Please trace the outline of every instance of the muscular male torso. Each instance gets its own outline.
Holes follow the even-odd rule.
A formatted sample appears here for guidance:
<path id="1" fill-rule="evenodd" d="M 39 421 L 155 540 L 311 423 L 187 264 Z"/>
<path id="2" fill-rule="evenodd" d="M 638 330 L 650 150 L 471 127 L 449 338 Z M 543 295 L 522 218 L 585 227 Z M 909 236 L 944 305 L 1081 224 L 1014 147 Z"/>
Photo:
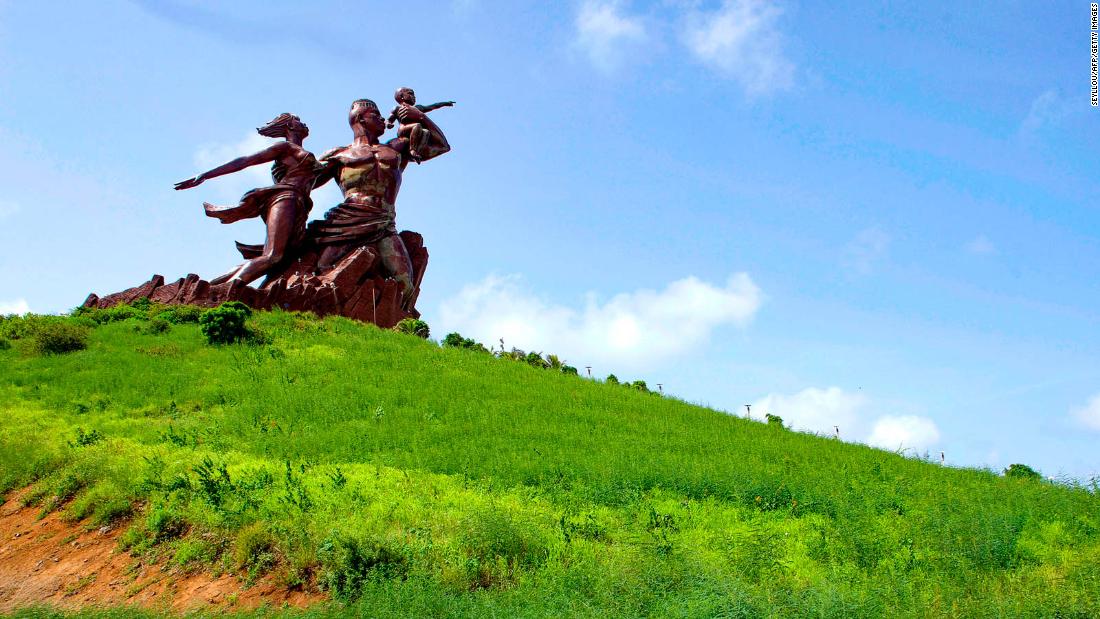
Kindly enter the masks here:
<path id="1" fill-rule="evenodd" d="M 344 195 L 346 201 L 367 203 L 380 198 L 384 204 L 393 205 L 396 201 L 402 178 L 402 171 L 406 167 L 408 158 L 404 151 L 407 147 L 407 140 L 397 139 L 384 144 L 364 145 L 352 145 L 326 156 L 326 160 L 336 163 L 335 177 Z"/>

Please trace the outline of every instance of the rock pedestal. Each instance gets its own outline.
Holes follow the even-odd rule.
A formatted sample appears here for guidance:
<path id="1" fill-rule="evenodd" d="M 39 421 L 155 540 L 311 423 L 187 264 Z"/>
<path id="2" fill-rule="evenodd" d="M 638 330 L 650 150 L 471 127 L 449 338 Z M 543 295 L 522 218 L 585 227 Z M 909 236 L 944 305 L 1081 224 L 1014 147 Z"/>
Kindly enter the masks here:
<path id="1" fill-rule="evenodd" d="M 327 272 L 317 274 L 318 247 L 306 245 L 288 261 L 270 273 L 259 288 L 253 288 L 236 281 L 213 284 L 192 273 L 168 284 L 161 275 L 154 275 L 149 281 L 129 289 L 102 297 L 90 293 L 82 306 L 93 308 L 105 308 L 146 297 L 157 303 L 213 307 L 227 301 L 236 300 L 256 309 L 279 308 L 290 311 L 311 311 L 321 316 L 335 314 L 389 328 L 405 318 L 420 318 L 415 306 L 428 258 L 421 234 L 405 230 L 399 234 L 404 242 L 413 266 L 414 289 L 407 308 L 402 307 L 402 283 L 383 276 L 377 255 L 368 247 L 360 247 L 352 250 Z"/>

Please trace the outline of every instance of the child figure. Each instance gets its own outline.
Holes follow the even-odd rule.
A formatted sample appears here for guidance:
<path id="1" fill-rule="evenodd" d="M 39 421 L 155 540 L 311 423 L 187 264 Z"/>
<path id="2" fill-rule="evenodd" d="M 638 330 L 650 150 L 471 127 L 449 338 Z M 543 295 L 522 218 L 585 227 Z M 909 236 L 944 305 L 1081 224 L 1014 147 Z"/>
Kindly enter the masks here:
<path id="1" fill-rule="evenodd" d="M 396 91 L 394 97 L 398 105 L 393 109 L 386 122 L 387 129 L 393 128 L 399 117 L 399 112 L 403 106 L 412 106 L 425 113 L 444 107 L 454 106 L 455 102 L 451 101 L 440 102 L 428 105 L 417 105 L 414 91 L 410 88 L 404 86 Z M 398 136 L 405 137 L 409 140 L 411 159 L 419 164 L 421 159 L 419 153 L 430 133 L 417 123 L 412 124 L 402 124 Z"/>

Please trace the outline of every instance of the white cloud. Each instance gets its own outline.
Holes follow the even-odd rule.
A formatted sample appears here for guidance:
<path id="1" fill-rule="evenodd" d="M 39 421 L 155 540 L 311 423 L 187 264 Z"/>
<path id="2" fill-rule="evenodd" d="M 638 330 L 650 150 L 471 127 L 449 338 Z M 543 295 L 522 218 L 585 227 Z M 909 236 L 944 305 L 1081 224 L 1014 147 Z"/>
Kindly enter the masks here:
<path id="1" fill-rule="evenodd" d="M 884 416 L 877 420 L 866 442 L 870 445 L 890 450 L 909 449 L 916 451 L 924 450 L 938 442 L 940 438 L 940 433 L 935 423 L 930 418 L 912 415 Z"/>
<path id="2" fill-rule="evenodd" d="M 889 235 L 877 228 L 872 228 L 863 229 L 845 248 L 843 259 L 844 266 L 853 273 L 859 275 L 867 275 L 873 272 L 875 268 L 887 255 L 891 239 Z"/>
<path id="3" fill-rule="evenodd" d="M 783 50 L 783 38 L 775 25 L 783 10 L 770 0 L 725 0 L 720 8 L 710 12 L 692 11 L 687 15 L 683 30 L 683 40 L 690 51 L 698 60 L 737 81 L 751 97 L 789 89 L 794 85 L 794 64 L 787 59 Z"/>
<path id="4" fill-rule="evenodd" d="M 997 253 L 997 247 L 984 234 L 980 234 L 965 245 L 965 249 L 969 252 L 976 255 L 993 255 Z"/>
<path id="5" fill-rule="evenodd" d="M 241 156 L 255 153 L 271 145 L 275 141 L 253 132 L 234 143 L 211 143 L 200 146 L 194 156 L 195 174 L 206 171 Z M 201 187 L 212 187 L 218 198 L 204 198 L 205 201 L 234 202 L 245 192 L 253 188 L 272 185 L 271 164 L 263 164 L 250 167 L 239 172 L 206 181 Z"/>
<path id="6" fill-rule="evenodd" d="M 846 391 L 839 387 L 809 388 L 790 395 L 770 394 L 753 402 L 751 410 L 752 418 L 763 421 L 767 414 L 779 415 L 789 428 L 834 437 L 838 426 L 841 440 L 863 443 L 890 450 L 906 449 L 923 450 L 936 443 L 941 438 L 936 424 L 930 418 L 913 415 L 874 415 L 875 403 L 861 393 Z"/>
<path id="7" fill-rule="evenodd" d="M 596 68 L 606 73 L 611 73 L 623 63 L 631 50 L 636 49 L 649 38 L 644 22 L 640 17 L 624 14 L 621 9 L 621 3 L 613 0 L 587 0 L 580 7 L 575 22 L 576 30 L 574 42 L 575 46 L 582 51 Z"/>
<path id="8" fill-rule="evenodd" d="M 616 370 L 648 368 L 675 357 L 684 355 L 705 344 L 714 329 L 727 324 L 743 326 L 750 322 L 762 302 L 763 294 L 746 273 L 738 273 L 729 277 L 724 287 L 715 286 L 691 276 L 674 282 L 659 291 L 645 289 L 619 294 L 602 304 L 590 293 L 583 308 L 577 309 L 545 301 L 522 288 L 520 278 L 491 276 L 478 283 L 466 286 L 454 297 L 444 302 L 440 309 L 440 333 L 456 331 L 487 344 L 496 345 L 502 337 L 506 346 L 557 354 L 575 364 L 604 364 Z"/>
<path id="9" fill-rule="evenodd" d="M 19 298 L 12 301 L 0 301 L 0 316 L 13 314 L 20 315 L 28 313 L 30 310 L 29 306 L 26 300 L 22 298 Z"/>
<path id="10" fill-rule="evenodd" d="M 1090 430 L 1100 432 L 1100 394 L 1096 394 L 1083 406 L 1075 409 L 1071 411 L 1071 417 L 1079 424 Z"/>
<path id="11" fill-rule="evenodd" d="M 778 415 L 783 419 L 784 423 L 793 429 L 812 432 L 831 436 L 835 435 L 835 426 L 840 426 L 843 438 L 857 438 L 861 425 L 861 413 L 867 402 L 862 394 L 847 392 L 836 386 L 823 389 L 819 388 L 808 388 L 792 395 L 770 394 L 758 400 L 752 405 L 751 414 L 753 418 L 763 420 L 766 414 Z"/>
<path id="12" fill-rule="evenodd" d="M 1070 103 L 1061 97 L 1057 91 L 1052 89 L 1044 92 L 1033 100 L 1027 115 L 1020 125 L 1020 133 L 1024 135 L 1031 135 L 1044 128 L 1056 125 L 1071 112 Z"/>

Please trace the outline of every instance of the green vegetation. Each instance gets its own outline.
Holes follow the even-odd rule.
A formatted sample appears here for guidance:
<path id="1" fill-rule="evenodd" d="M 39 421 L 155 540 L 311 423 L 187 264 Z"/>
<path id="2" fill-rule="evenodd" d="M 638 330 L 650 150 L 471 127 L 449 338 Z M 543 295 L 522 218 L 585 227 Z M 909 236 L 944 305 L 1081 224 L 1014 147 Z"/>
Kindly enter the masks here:
<path id="1" fill-rule="evenodd" d="M 0 352 L 0 493 L 31 486 L 23 501 L 92 525 L 123 525 L 122 548 L 146 563 L 234 572 L 247 582 L 269 573 L 286 585 L 329 590 L 336 601 L 304 614 L 329 617 L 357 611 L 371 616 L 986 617 L 1100 617 L 1100 500 L 1097 489 L 942 466 L 888 452 L 770 427 L 634 388 L 581 379 L 541 355 L 511 364 L 455 333 L 447 346 L 343 319 L 282 312 L 255 312 L 241 326 L 265 335 L 234 344 L 208 345 L 197 323 L 201 310 L 140 305 L 78 313 L 72 317 L 27 317 L 0 320 L 0 338 L 14 343 Z M 47 322 L 86 330 L 87 348 L 57 355 L 22 344 Z M 87 616 L 136 616 L 137 610 L 88 611 Z M 25 611 L 19 616 L 51 616 L 45 611 Z M 152 327 L 156 316 L 172 327 Z"/>
<path id="2" fill-rule="evenodd" d="M 430 328 L 427 322 L 417 319 L 411 318 L 407 318 L 400 321 L 394 328 L 395 331 L 406 334 L 415 335 L 424 339 L 430 338 Z"/>

